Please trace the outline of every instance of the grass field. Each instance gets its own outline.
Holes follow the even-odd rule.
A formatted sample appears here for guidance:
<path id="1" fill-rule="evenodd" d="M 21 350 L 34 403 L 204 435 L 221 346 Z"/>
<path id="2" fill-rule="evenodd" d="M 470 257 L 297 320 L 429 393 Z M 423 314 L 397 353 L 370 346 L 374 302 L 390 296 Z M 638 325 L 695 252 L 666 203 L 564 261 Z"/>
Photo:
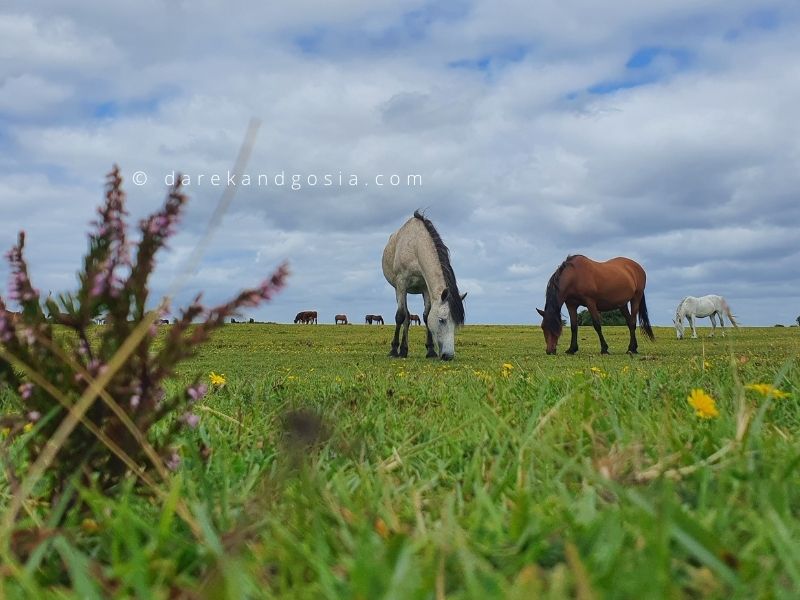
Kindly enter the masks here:
<path id="1" fill-rule="evenodd" d="M 605 328 L 612 355 L 601 357 L 593 330 L 582 328 L 579 354 L 546 356 L 539 327 L 468 326 L 458 333 L 455 360 L 449 363 L 424 359 L 424 327 L 412 328 L 409 360 L 387 358 L 393 327 L 258 325 L 226 325 L 180 375 L 223 373 L 228 383 L 203 399 L 201 426 L 185 434 L 182 465 L 163 504 L 129 493 L 115 502 L 85 490 L 93 514 L 68 518 L 61 535 L 47 540 L 26 558 L 24 572 L 4 575 L 7 596 L 165 598 L 193 589 L 200 597 L 259 598 L 798 598 L 800 587 L 800 328 L 739 329 L 725 338 L 676 341 L 674 331 L 656 327 L 656 343 L 640 340 L 640 356 L 626 356 L 627 330 Z M 692 388 L 701 388 L 715 399 L 720 416 L 703 420 L 686 401 Z M 176 498 L 185 500 L 202 532 L 198 537 L 174 512 Z M 770 382 L 790 396 L 774 399 L 744 386 Z M 52 515 L 47 507 L 30 505 L 26 520 L 44 526 Z"/>

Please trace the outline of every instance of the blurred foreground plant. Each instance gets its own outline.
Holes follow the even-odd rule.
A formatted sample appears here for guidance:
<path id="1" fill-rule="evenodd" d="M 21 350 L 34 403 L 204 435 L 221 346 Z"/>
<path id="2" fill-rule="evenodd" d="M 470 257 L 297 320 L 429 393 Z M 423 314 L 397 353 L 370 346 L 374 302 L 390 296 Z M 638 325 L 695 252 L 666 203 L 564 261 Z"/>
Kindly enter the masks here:
<path id="1" fill-rule="evenodd" d="M 1 439 L 6 477 L 14 493 L 25 473 L 18 472 L 18 465 L 34 461 L 50 443 L 50 451 L 58 450 L 49 464 L 48 484 L 38 489 L 38 497 L 51 500 L 75 474 L 86 484 L 91 482 L 107 493 L 113 490 L 131 470 L 146 482 L 153 471 L 164 477 L 167 468 L 176 469 L 180 462 L 172 447 L 181 428 L 195 427 L 200 419 L 191 408 L 206 392 L 206 385 L 198 379 L 177 393 L 165 394 L 165 380 L 174 374 L 178 363 L 193 355 L 214 329 L 241 309 L 254 307 L 271 298 L 284 284 L 288 272 L 284 264 L 256 288 L 245 290 L 229 302 L 207 310 L 200 303 L 200 296 L 179 313 L 155 347 L 159 324 L 169 307 L 163 301 L 156 312 L 148 311 L 148 280 L 155 267 L 155 256 L 173 234 L 187 199 L 178 183 L 172 187 L 162 209 L 139 222 L 139 242 L 133 243 L 127 238 L 125 200 L 119 169 L 115 166 L 107 178 L 106 197 L 89 236 L 89 248 L 78 276 L 79 290 L 41 301 L 39 291 L 32 285 L 24 255 L 24 232 L 7 255 L 11 268 L 9 298 L 20 304 L 20 312 L 12 313 L 0 296 L 0 379 L 17 391 L 22 408 L 21 415 L 2 418 L 9 435 Z M 77 407 L 80 398 L 92 398 L 90 387 L 98 378 L 109 379 L 76 426 L 58 445 L 52 438 L 70 411 L 81 414 Z M 9 446 L 24 433 L 19 446 L 15 444 L 15 460 L 9 459 Z M 94 330 L 91 325 L 102 316 L 105 325 Z M 133 344 L 124 354 L 117 352 Z"/>

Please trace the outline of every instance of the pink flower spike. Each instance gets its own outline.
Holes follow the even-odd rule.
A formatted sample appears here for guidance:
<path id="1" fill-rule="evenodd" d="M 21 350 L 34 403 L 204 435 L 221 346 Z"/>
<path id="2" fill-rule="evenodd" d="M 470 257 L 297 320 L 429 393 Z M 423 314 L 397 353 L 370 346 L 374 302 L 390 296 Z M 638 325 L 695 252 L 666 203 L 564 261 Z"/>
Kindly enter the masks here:
<path id="1" fill-rule="evenodd" d="M 197 401 L 204 397 L 208 389 L 206 384 L 201 383 L 196 386 L 192 386 L 187 389 L 187 392 L 189 396 L 193 401 Z"/>
<path id="2" fill-rule="evenodd" d="M 200 419 L 199 415 L 192 413 L 185 413 L 180 419 L 191 429 L 196 428 L 199 423 Z"/>
<path id="3" fill-rule="evenodd" d="M 165 466 L 171 471 L 177 471 L 181 464 L 181 456 L 176 452 L 174 450 L 165 462 Z"/>

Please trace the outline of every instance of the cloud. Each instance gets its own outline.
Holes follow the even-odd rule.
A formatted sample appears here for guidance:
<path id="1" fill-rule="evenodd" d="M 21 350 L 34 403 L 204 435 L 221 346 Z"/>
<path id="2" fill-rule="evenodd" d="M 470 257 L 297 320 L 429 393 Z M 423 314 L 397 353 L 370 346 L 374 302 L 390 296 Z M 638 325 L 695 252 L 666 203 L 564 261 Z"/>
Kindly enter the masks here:
<path id="1" fill-rule="evenodd" d="M 155 293 L 164 292 L 201 236 L 222 190 L 208 181 L 213 173 L 225 178 L 251 115 L 264 121 L 249 169 L 252 174 L 303 176 L 301 190 L 287 185 L 243 186 L 181 298 L 201 289 L 212 303 L 266 276 L 279 261 L 289 258 L 293 274 L 288 290 L 255 317 L 287 321 L 301 308 L 315 308 L 324 314 L 393 313 L 394 294 L 381 275 L 380 258 L 387 237 L 417 208 L 425 208 L 447 241 L 462 289 L 469 291 L 468 322 L 538 322 L 534 309 L 542 304 L 547 277 L 568 253 L 581 252 L 598 259 L 628 254 L 648 270 L 648 304 L 657 321 L 667 323 L 682 295 L 727 294 L 744 324 L 790 322 L 800 310 L 795 229 L 800 220 L 798 37 L 800 9 L 775 1 L 756 11 L 745 1 L 610 3 L 507 2 L 397 3 L 364 0 L 333 4 L 303 1 L 287 6 L 254 4 L 238 10 L 211 3 L 115 5 L 100 2 L 13 4 L 0 19 L 0 201 L 6 217 L 0 225 L 0 245 L 10 247 L 19 226 L 27 227 L 34 275 L 43 289 L 69 287 L 85 244 L 83 234 L 102 195 L 102 176 L 115 161 L 124 169 L 133 221 L 156 207 L 164 196 L 164 176 L 174 170 L 192 175 L 191 200 L 181 231 L 160 265 Z M 377 186 L 375 174 L 420 175 L 422 186 Z M 309 185 L 308 175 L 348 180 L 355 174 L 359 185 Z M 137 188 L 129 179 L 137 169 L 148 173 L 148 183 Z"/>

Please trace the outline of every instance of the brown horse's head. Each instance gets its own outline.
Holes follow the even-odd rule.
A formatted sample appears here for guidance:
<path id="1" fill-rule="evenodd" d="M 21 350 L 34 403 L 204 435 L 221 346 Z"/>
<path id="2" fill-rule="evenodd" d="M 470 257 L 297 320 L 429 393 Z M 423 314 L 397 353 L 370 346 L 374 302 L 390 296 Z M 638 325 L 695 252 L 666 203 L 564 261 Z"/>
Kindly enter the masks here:
<path id="1" fill-rule="evenodd" d="M 556 354 L 557 344 L 562 332 L 563 326 L 559 313 L 551 315 L 537 308 L 537 311 L 543 319 L 541 325 L 544 334 L 546 345 L 546 354 L 551 355 Z"/>

